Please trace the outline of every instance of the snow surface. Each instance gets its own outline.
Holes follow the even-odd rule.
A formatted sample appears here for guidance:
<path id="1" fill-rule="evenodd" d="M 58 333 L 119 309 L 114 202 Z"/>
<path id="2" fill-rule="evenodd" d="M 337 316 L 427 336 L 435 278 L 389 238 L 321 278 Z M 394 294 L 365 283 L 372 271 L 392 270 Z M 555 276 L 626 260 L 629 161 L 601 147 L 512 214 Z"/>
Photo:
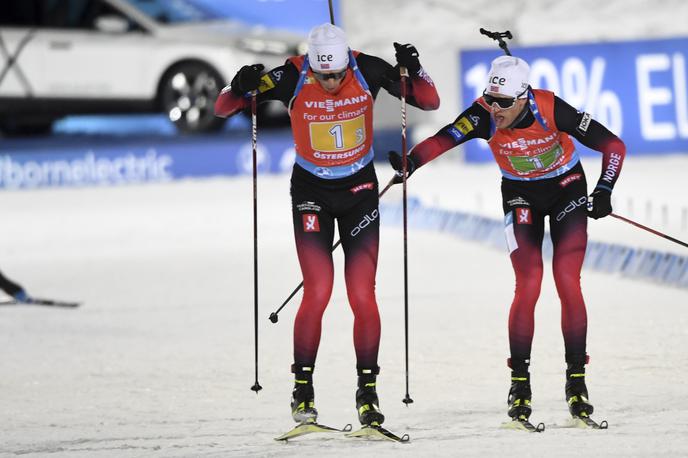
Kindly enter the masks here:
<path id="1" fill-rule="evenodd" d="M 568 416 L 563 394 L 564 366 L 558 302 L 551 275 L 546 275 L 538 308 L 533 357 L 534 420 L 546 422 L 549 430 L 537 436 L 497 428 L 504 419 L 509 381 L 507 319 L 513 288 L 513 275 L 507 254 L 430 232 L 412 231 L 409 238 L 410 344 L 410 394 L 416 402 L 407 408 L 401 402 L 404 392 L 402 235 L 399 227 L 383 227 L 378 280 L 378 297 L 382 318 L 380 398 L 390 429 L 411 434 L 411 444 L 374 443 L 338 437 L 307 437 L 295 443 L 279 444 L 271 439 L 292 426 L 289 410 L 292 325 L 298 299 L 285 308 L 277 325 L 266 318 L 300 281 L 290 221 L 287 175 L 259 178 L 260 265 L 260 394 L 253 393 L 253 306 L 251 182 L 249 178 L 190 181 L 128 187 L 7 192 L 0 195 L 3 210 L 2 269 L 37 295 L 85 301 L 79 310 L 28 307 L 0 307 L 0 425 L 0 456 L 166 456 L 492 456 L 580 456 L 678 456 L 687 454 L 688 403 L 683 382 L 688 376 L 688 291 L 584 271 L 583 282 L 589 312 L 589 389 L 599 418 L 610 421 L 609 431 L 556 429 Z M 342 282 L 342 258 L 337 252 L 335 292 L 325 317 L 316 375 L 316 399 L 323 423 L 338 426 L 354 422 L 355 363 L 352 341 L 352 319 Z M 445 163 L 420 170 L 408 186 L 443 200 L 469 201 L 476 190 L 496 189 L 496 170 Z M 625 183 L 630 188 L 647 184 L 634 170 L 638 168 L 657 178 L 668 167 L 686 169 L 685 158 L 670 162 L 628 160 Z M 633 230 L 626 235 L 629 243 L 645 243 L 643 231 Z M 485 195 L 485 212 L 498 209 L 501 202 Z M 390 170 L 379 165 L 379 178 L 384 182 Z M 396 189 L 383 199 L 400 199 Z M 624 223 L 610 221 L 609 226 L 620 230 Z"/>
<path id="2" fill-rule="evenodd" d="M 277 325 L 266 319 L 300 281 L 289 214 L 288 176 L 261 177 L 259 185 L 260 255 L 260 394 L 253 393 L 253 292 L 251 181 L 247 178 L 176 182 L 156 185 L 0 193 L 3 212 L 0 269 L 35 295 L 85 301 L 77 311 L 34 307 L 0 307 L 0 456 L 82 457 L 307 456 L 679 456 L 687 456 L 688 400 L 683 383 L 688 376 L 688 291 L 586 271 L 582 277 L 589 313 L 589 387 L 597 418 L 610 421 L 609 431 L 588 431 L 554 428 L 568 417 L 563 391 L 564 367 L 558 301 L 551 276 L 546 274 L 537 312 L 532 370 L 535 420 L 548 423 L 547 432 L 537 435 L 501 430 L 509 384 L 507 318 L 513 290 L 513 275 L 507 254 L 435 233 L 412 231 L 409 237 L 410 344 L 410 394 L 416 403 L 404 407 L 404 365 L 402 239 L 399 227 L 383 227 L 378 280 L 378 297 L 382 318 L 380 396 L 389 429 L 411 434 L 410 444 L 377 443 L 321 436 L 281 445 L 271 439 L 292 426 L 288 405 L 292 382 L 291 332 L 298 296 L 285 308 Z M 606 40 L 685 35 L 688 3 L 681 1 L 610 1 L 457 2 L 453 0 L 416 2 L 345 0 L 344 23 L 354 46 L 392 59 L 391 41 L 402 39 L 418 45 L 424 64 L 431 57 L 443 72 L 431 72 L 444 99 L 433 129 L 457 114 L 455 54 L 459 46 L 486 47 L 478 27 L 510 28 L 523 44 Z M 688 238 L 683 212 L 688 205 L 682 173 L 688 167 L 686 155 L 666 158 L 628 158 L 616 191 L 617 211 L 680 238 Z M 355 369 L 351 316 L 343 287 L 341 254 L 336 253 L 336 287 L 325 317 L 316 375 L 316 399 L 323 423 L 338 426 L 355 422 Z M 410 183 L 410 193 L 429 203 L 500 217 L 497 166 L 465 166 L 441 160 L 419 171 Z M 609 218 L 589 224 L 591 240 L 605 240 L 686 254 L 671 243 Z M 599 158 L 584 159 L 590 182 L 599 174 Z M 388 180 L 389 170 L 380 166 L 380 182 Z M 400 199 L 398 189 L 384 199 Z"/>

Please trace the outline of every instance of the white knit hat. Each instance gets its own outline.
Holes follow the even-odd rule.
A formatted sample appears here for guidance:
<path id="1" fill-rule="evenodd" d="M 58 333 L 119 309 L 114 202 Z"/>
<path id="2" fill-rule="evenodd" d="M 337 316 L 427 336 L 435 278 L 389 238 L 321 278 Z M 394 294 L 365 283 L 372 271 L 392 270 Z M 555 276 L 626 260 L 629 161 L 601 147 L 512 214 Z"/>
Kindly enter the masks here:
<path id="1" fill-rule="evenodd" d="M 489 72 L 486 87 L 486 92 L 496 93 L 510 97 L 524 96 L 529 85 L 530 68 L 527 62 L 517 57 L 505 55 L 497 58 L 492 61 L 491 68 Z"/>
<path id="2" fill-rule="evenodd" d="M 325 23 L 312 29 L 309 34 L 308 39 L 308 55 L 310 67 L 317 72 L 336 70 L 342 70 L 346 68 L 349 62 L 348 47 L 346 36 L 343 30 L 329 23 Z"/>

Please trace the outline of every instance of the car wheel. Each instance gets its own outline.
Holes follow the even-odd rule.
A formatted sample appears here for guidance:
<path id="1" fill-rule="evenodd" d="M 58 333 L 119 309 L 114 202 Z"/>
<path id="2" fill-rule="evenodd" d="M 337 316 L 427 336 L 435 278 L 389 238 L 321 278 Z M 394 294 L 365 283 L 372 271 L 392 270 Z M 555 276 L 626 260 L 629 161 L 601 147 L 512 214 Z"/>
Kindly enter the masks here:
<path id="1" fill-rule="evenodd" d="M 223 85 L 221 76 L 211 67 L 202 63 L 191 62 L 177 65 L 171 68 L 162 79 L 159 96 L 162 109 L 181 133 L 197 133 L 217 131 L 224 125 L 226 119 L 215 117 L 214 108 L 215 101 Z"/>

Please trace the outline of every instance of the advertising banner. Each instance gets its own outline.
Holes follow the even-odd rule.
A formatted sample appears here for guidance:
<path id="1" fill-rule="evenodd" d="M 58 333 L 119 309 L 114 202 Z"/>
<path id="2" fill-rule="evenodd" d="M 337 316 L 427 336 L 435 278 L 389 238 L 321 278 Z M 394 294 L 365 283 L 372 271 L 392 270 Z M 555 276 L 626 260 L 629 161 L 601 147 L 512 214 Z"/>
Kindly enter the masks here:
<path id="1" fill-rule="evenodd" d="M 0 190 L 25 189 L 52 187 L 94 186 L 167 181 L 178 179 L 220 176 L 251 175 L 253 150 L 249 130 L 217 135 L 176 137 L 142 135 L 112 136 L 56 136 L 39 139 L 3 139 L 0 143 Z M 295 158 L 294 140 L 290 129 L 259 130 L 256 159 L 258 173 L 291 173 Z M 381 169 L 389 174 L 386 153 L 390 149 L 397 148 L 400 141 L 399 130 L 381 130 L 375 133 L 374 143 L 375 159 L 385 161 Z"/>
<path id="2" fill-rule="evenodd" d="M 530 47 L 510 47 L 512 54 L 526 60 L 531 65 L 531 87 L 550 89 L 579 110 L 586 112 L 622 138 L 629 154 L 648 154 L 688 152 L 688 38 Z M 483 92 L 491 61 L 503 53 L 495 46 L 492 50 L 476 50 L 462 51 L 459 56 L 462 93 L 461 107 L 468 107 Z M 466 160 L 477 162 L 491 160 L 492 156 L 485 142 L 481 140 L 465 143 Z M 590 152 L 577 144 L 582 154 Z"/>
<path id="3" fill-rule="evenodd" d="M 0 156 L 0 189 L 24 189 L 48 187 L 118 185 L 135 183 L 168 181 L 190 177 L 202 177 L 224 175 L 250 175 L 252 171 L 252 147 L 250 136 L 240 134 L 202 138 L 167 138 L 107 139 L 76 142 L 71 138 L 28 141 L 5 141 Z M 257 152 L 257 168 L 260 173 L 276 173 L 289 171 L 293 165 L 295 155 L 291 131 L 260 134 Z"/>

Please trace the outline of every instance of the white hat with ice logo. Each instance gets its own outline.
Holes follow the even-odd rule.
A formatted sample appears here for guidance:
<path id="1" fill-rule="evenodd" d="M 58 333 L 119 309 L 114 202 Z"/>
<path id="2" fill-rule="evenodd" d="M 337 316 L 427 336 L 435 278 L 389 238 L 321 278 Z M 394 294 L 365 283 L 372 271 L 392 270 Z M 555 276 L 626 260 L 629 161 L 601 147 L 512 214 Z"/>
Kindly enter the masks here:
<path id="1" fill-rule="evenodd" d="M 527 62 L 517 57 L 505 55 L 493 60 L 490 69 L 485 90 L 490 93 L 502 95 L 510 97 L 525 97 L 529 84 L 530 68 Z"/>
<path id="2" fill-rule="evenodd" d="M 308 55 L 310 67 L 314 70 L 318 72 L 342 70 L 346 68 L 349 62 L 348 47 L 346 36 L 343 30 L 336 26 L 329 23 L 325 23 L 315 27 L 310 32 L 308 38 Z"/>

